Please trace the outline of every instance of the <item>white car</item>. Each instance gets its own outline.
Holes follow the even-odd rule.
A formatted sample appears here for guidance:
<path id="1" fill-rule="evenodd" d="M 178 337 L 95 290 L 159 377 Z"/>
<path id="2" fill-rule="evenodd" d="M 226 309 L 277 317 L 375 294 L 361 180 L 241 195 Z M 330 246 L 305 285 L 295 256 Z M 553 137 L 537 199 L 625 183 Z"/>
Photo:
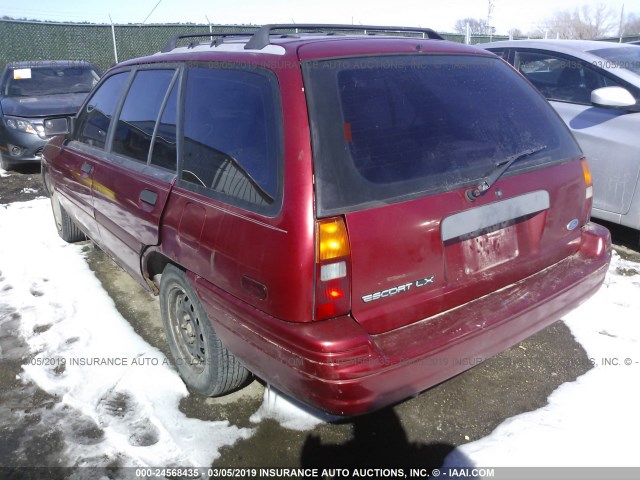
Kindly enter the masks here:
<path id="1" fill-rule="evenodd" d="M 565 40 L 516 40 L 477 45 L 495 53 L 511 64 L 543 94 L 573 132 L 587 158 L 593 174 L 594 199 L 592 216 L 640 230 L 640 46 L 599 41 Z"/>

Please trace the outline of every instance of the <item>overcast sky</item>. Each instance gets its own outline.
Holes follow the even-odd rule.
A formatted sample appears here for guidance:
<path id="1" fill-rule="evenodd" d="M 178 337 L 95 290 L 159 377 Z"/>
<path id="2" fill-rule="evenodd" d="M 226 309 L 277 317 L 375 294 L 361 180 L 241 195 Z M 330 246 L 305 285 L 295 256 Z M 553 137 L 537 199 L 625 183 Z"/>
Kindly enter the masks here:
<path id="1" fill-rule="evenodd" d="M 211 23 L 224 24 L 304 23 L 348 23 L 382 25 L 431 27 L 439 31 L 452 31 L 455 20 L 466 17 L 487 18 L 489 0 L 315 0 L 232 0 L 228 1 L 212 0 L 86 0 L 32 0 L 20 2 L 13 0 L 0 0 L 0 16 L 22 17 L 60 21 L 109 23 L 109 14 L 115 23 L 151 23 L 180 22 L 207 23 L 207 16 Z M 604 3 L 614 11 L 618 20 L 623 3 L 626 13 L 634 13 L 640 16 L 640 0 L 494 0 L 493 24 L 499 33 L 507 34 L 511 28 L 518 28 L 525 33 L 536 28 L 540 22 L 558 10 L 573 9 L 584 4 L 593 5 Z"/>

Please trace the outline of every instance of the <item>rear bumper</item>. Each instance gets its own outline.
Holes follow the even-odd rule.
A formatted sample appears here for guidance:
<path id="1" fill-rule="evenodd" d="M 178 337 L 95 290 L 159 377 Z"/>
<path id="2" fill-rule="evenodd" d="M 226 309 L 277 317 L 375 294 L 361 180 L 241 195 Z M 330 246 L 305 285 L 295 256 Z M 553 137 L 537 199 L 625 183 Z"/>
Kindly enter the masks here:
<path id="1" fill-rule="evenodd" d="M 222 341 L 253 372 L 286 393 L 310 405 L 335 414 L 352 415 L 374 410 L 407 398 L 462 372 L 484 359 L 503 351 L 552 323 L 595 293 L 605 278 L 611 255 L 611 244 L 608 230 L 596 224 L 589 224 L 583 228 L 579 250 L 573 255 L 533 275 L 489 295 L 402 328 L 378 335 L 370 335 L 348 315 L 320 322 L 293 323 L 285 322 L 270 317 L 221 291 L 202 278 L 193 275 L 191 280 L 202 300 Z"/>

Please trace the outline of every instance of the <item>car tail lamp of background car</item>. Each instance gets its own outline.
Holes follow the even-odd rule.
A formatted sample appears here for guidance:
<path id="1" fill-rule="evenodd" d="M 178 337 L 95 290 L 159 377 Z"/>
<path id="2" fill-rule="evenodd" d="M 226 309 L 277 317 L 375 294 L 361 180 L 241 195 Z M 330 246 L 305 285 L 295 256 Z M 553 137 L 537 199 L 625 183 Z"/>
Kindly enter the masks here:
<path id="1" fill-rule="evenodd" d="M 344 221 L 340 216 L 316 221 L 316 257 L 315 320 L 321 320 L 349 313 L 351 303 L 350 282 L 350 248 L 348 234 Z"/>
<path id="2" fill-rule="evenodd" d="M 589 219 L 593 201 L 593 186 L 591 174 L 586 158 L 582 158 L 581 161 L 580 160 L 583 173 L 583 177 L 585 182 L 585 208 L 586 212 L 585 217 L 585 223 Z"/>

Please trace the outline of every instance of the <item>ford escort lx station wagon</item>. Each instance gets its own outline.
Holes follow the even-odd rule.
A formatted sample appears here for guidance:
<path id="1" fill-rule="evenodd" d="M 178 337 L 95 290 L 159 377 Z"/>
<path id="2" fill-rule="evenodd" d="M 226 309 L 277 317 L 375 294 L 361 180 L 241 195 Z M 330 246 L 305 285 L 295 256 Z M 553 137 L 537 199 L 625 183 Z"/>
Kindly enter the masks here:
<path id="1" fill-rule="evenodd" d="M 60 134 L 46 146 L 42 167 L 59 234 L 70 243 L 89 237 L 147 289 L 159 297 L 166 335 L 177 368 L 190 390 L 205 395 L 221 395 L 245 384 L 251 372 L 296 399 L 334 414 L 351 415 L 377 409 L 408 398 L 469 368 L 462 359 L 493 356 L 550 324 L 593 294 L 603 281 L 610 258 L 609 231 L 589 221 L 593 188 L 587 160 L 562 121 L 539 93 L 502 60 L 487 51 L 442 40 L 435 31 L 423 29 L 313 25 L 267 25 L 252 33 L 191 35 L 171 40 L 160 53 L 122 63 L 109 70 L 73 119 L 45 121 L 48 132 Z"/>

